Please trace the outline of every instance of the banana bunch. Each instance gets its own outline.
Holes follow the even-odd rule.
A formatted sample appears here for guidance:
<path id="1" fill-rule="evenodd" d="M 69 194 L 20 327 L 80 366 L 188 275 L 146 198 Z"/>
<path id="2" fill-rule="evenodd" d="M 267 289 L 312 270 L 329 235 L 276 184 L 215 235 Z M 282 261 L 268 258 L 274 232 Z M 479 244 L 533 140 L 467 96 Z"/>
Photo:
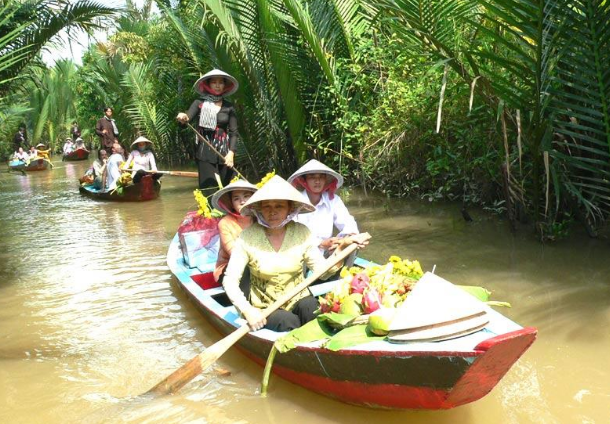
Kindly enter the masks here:
<path id="1" fill-rule="evenodd" d="M 132 184 L 132 177 L 131 173 L 125 172 L 121 174 L 121 175 L 117 182 L 117 186 L 125 187 L 126 186 Z"/>

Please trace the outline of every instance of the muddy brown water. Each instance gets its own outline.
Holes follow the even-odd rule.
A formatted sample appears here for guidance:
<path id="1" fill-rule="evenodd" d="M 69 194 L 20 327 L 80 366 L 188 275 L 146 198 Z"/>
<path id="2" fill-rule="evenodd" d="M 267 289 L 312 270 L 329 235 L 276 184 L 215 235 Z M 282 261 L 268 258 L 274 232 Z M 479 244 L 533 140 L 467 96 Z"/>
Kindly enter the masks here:
<path id="1" fill-rule="evenodd" d="M 143 392 L 219 338 L 177 286 L 164 261 L 168 245 L 186 211 L 195 209 L 193 178 L 164 177 L 161 197 L 154 201 L 135 204 L 102 203 L 80 196 L 76 181 L 89 164 L 56 162 L 54 170 L 23 175 L 0 173 L 0 423 L 285 423 L 290 422 L 345 423 L 610 423 L 610 242 L 590 239 L 576 231 L 570 238 L 550 245 L 539 244 L 526 230 L 511 235 L 505 222 L 473 210 L 473 223 L 463 222 L 458 206 L 414 201 L 397 201 L 353 192 L 346 202 L 362 228 L 374 236 L 363 256 L 384 263 L 390 255 L 419 259 L 427 270 L 436 264 L 436 272 L 453 283 L 481 285 L 492 291 L 494 300 L 509 301 L 514 307 L 500 311 L 522 325 L 538 327 L 540 337 L 489 395 L 474 403 L 446 411 L 380 411 L 347 405 L 321 396 L 272 376 L 269 397 L 258 396 L 262 369 L 232 349 L 218 363 L 232 373 L 227 378 L 209 370 L 175 395 L 148 401 L 131 397 Z"/>

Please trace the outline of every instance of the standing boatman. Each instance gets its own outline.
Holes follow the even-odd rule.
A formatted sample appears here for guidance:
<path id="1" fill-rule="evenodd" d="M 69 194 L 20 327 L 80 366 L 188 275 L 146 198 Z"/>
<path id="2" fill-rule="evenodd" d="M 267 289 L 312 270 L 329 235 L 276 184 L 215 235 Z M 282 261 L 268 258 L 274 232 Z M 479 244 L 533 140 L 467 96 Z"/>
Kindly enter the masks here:
<path id="1" fill-rule="evenodd" d="M 20 147 L 22 147 L 25 151 L 27 147 L 27 137 L 25 133 L 25 126 L 21 125 L 18 131 L 15 135 L 13 140 L 14 144 L 14 152 L 18 152 Z"/>
<path id="2" fill-rule="evenodd" d="M 118 142 L 118 138 L 119 132 L 114 119 L 112 119 L 113 109 L 110 107 L 105 107 L 104 112 L 105 116 L 99 119 L 97 122 L 95 130 L 97 135 L 100 137 L 100 149 L 104 149 L 108 152 L 112 151 L 113 144 Z"/>

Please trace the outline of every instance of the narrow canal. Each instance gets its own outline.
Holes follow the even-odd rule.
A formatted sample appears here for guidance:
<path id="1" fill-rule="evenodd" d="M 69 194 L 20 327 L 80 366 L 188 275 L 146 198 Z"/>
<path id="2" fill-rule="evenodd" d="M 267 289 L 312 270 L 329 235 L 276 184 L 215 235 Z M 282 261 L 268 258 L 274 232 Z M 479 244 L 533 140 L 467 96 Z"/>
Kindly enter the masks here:
<path id="1" fill-rule="evenodd" d="M 55 159 L 55 170 L 25 175 L 8 174 L 4 166 L 0 176 L 0 423 L 282 423 L 297 422 L 320 423 L 346 422 L 353 423 L 610 423 L 610 242 L 606 239 L 592 240 L 579 233 L 551 245 L 541 245 L 525 230 L 513 236 L 504 222 L 473 210 L 474 223 L 464 223 L 457 206 L 422 202 L 398 201 L 352 193 L 346 202 L 362 228 L 374 237 L 362 256 L 385 263 L 390 255 L 419 259 L 427 271 L 436 265 L 436 272 L 453 283 L 484 286 L 493 292 L 493 299 L 510 302 L 513 308 L 500 311 L 516 322 L 539 329 L 539 338 L 491 393 L 475 403 L 447 411 L 380 411 L 345 405 L 272 377 L 269 396 L 262 399 L 258 393 L 263 370 L 233 349 L 221 358 L 219 365 L 232 373 L 226 377 L 211 369 L 173 396 L 148 400 L 130 398 L 145 391 L 220 337 L 202 318 L 176 284 L 164 261 L 168 246 L 185 212 L 196 209 L 193 193 L 195 179 L 164 177 L 161 198 L 138 204 L 99 203 L 79 195 L 76 182 L 89 163 L 65 163 Z"/>

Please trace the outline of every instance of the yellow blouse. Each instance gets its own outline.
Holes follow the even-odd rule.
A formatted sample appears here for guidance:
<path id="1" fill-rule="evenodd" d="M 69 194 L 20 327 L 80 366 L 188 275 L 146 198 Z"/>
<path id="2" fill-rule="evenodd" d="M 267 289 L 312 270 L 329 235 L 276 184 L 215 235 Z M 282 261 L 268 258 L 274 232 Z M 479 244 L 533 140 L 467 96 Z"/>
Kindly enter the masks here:
<path id="1" fill-rule="evenodd" d="M 243 310 L 248 307 L 248 300 L 240 289 L 239 284 L 245 267 L 249 266 L 251 277 L 251 284 L 250 303 L 257 308 L 264 308 L 270 305 L 284 293 L 294 288 L 304 280 L 303 270 L 305 265 L 310 269 L 314 270 L 323 263 L 324 259 L 317 246 L 317 241 L 305 225 L 291 221 L 286 226 L 286 233 L 280 250 L 276 252 L 267 238 L 263 226 L 257 223 L 243 230 L 235 245 L 225 272 L 223 285 L 228 296 L 238 309 Z M 295 305 L 297 301 L 309 295 L 309 291 L 305 290 L 282 307 L 288 311 Z M 328 278 L 338 270 L 339 266 L 334 266 L 323 275 L 322 279 Z"/>

